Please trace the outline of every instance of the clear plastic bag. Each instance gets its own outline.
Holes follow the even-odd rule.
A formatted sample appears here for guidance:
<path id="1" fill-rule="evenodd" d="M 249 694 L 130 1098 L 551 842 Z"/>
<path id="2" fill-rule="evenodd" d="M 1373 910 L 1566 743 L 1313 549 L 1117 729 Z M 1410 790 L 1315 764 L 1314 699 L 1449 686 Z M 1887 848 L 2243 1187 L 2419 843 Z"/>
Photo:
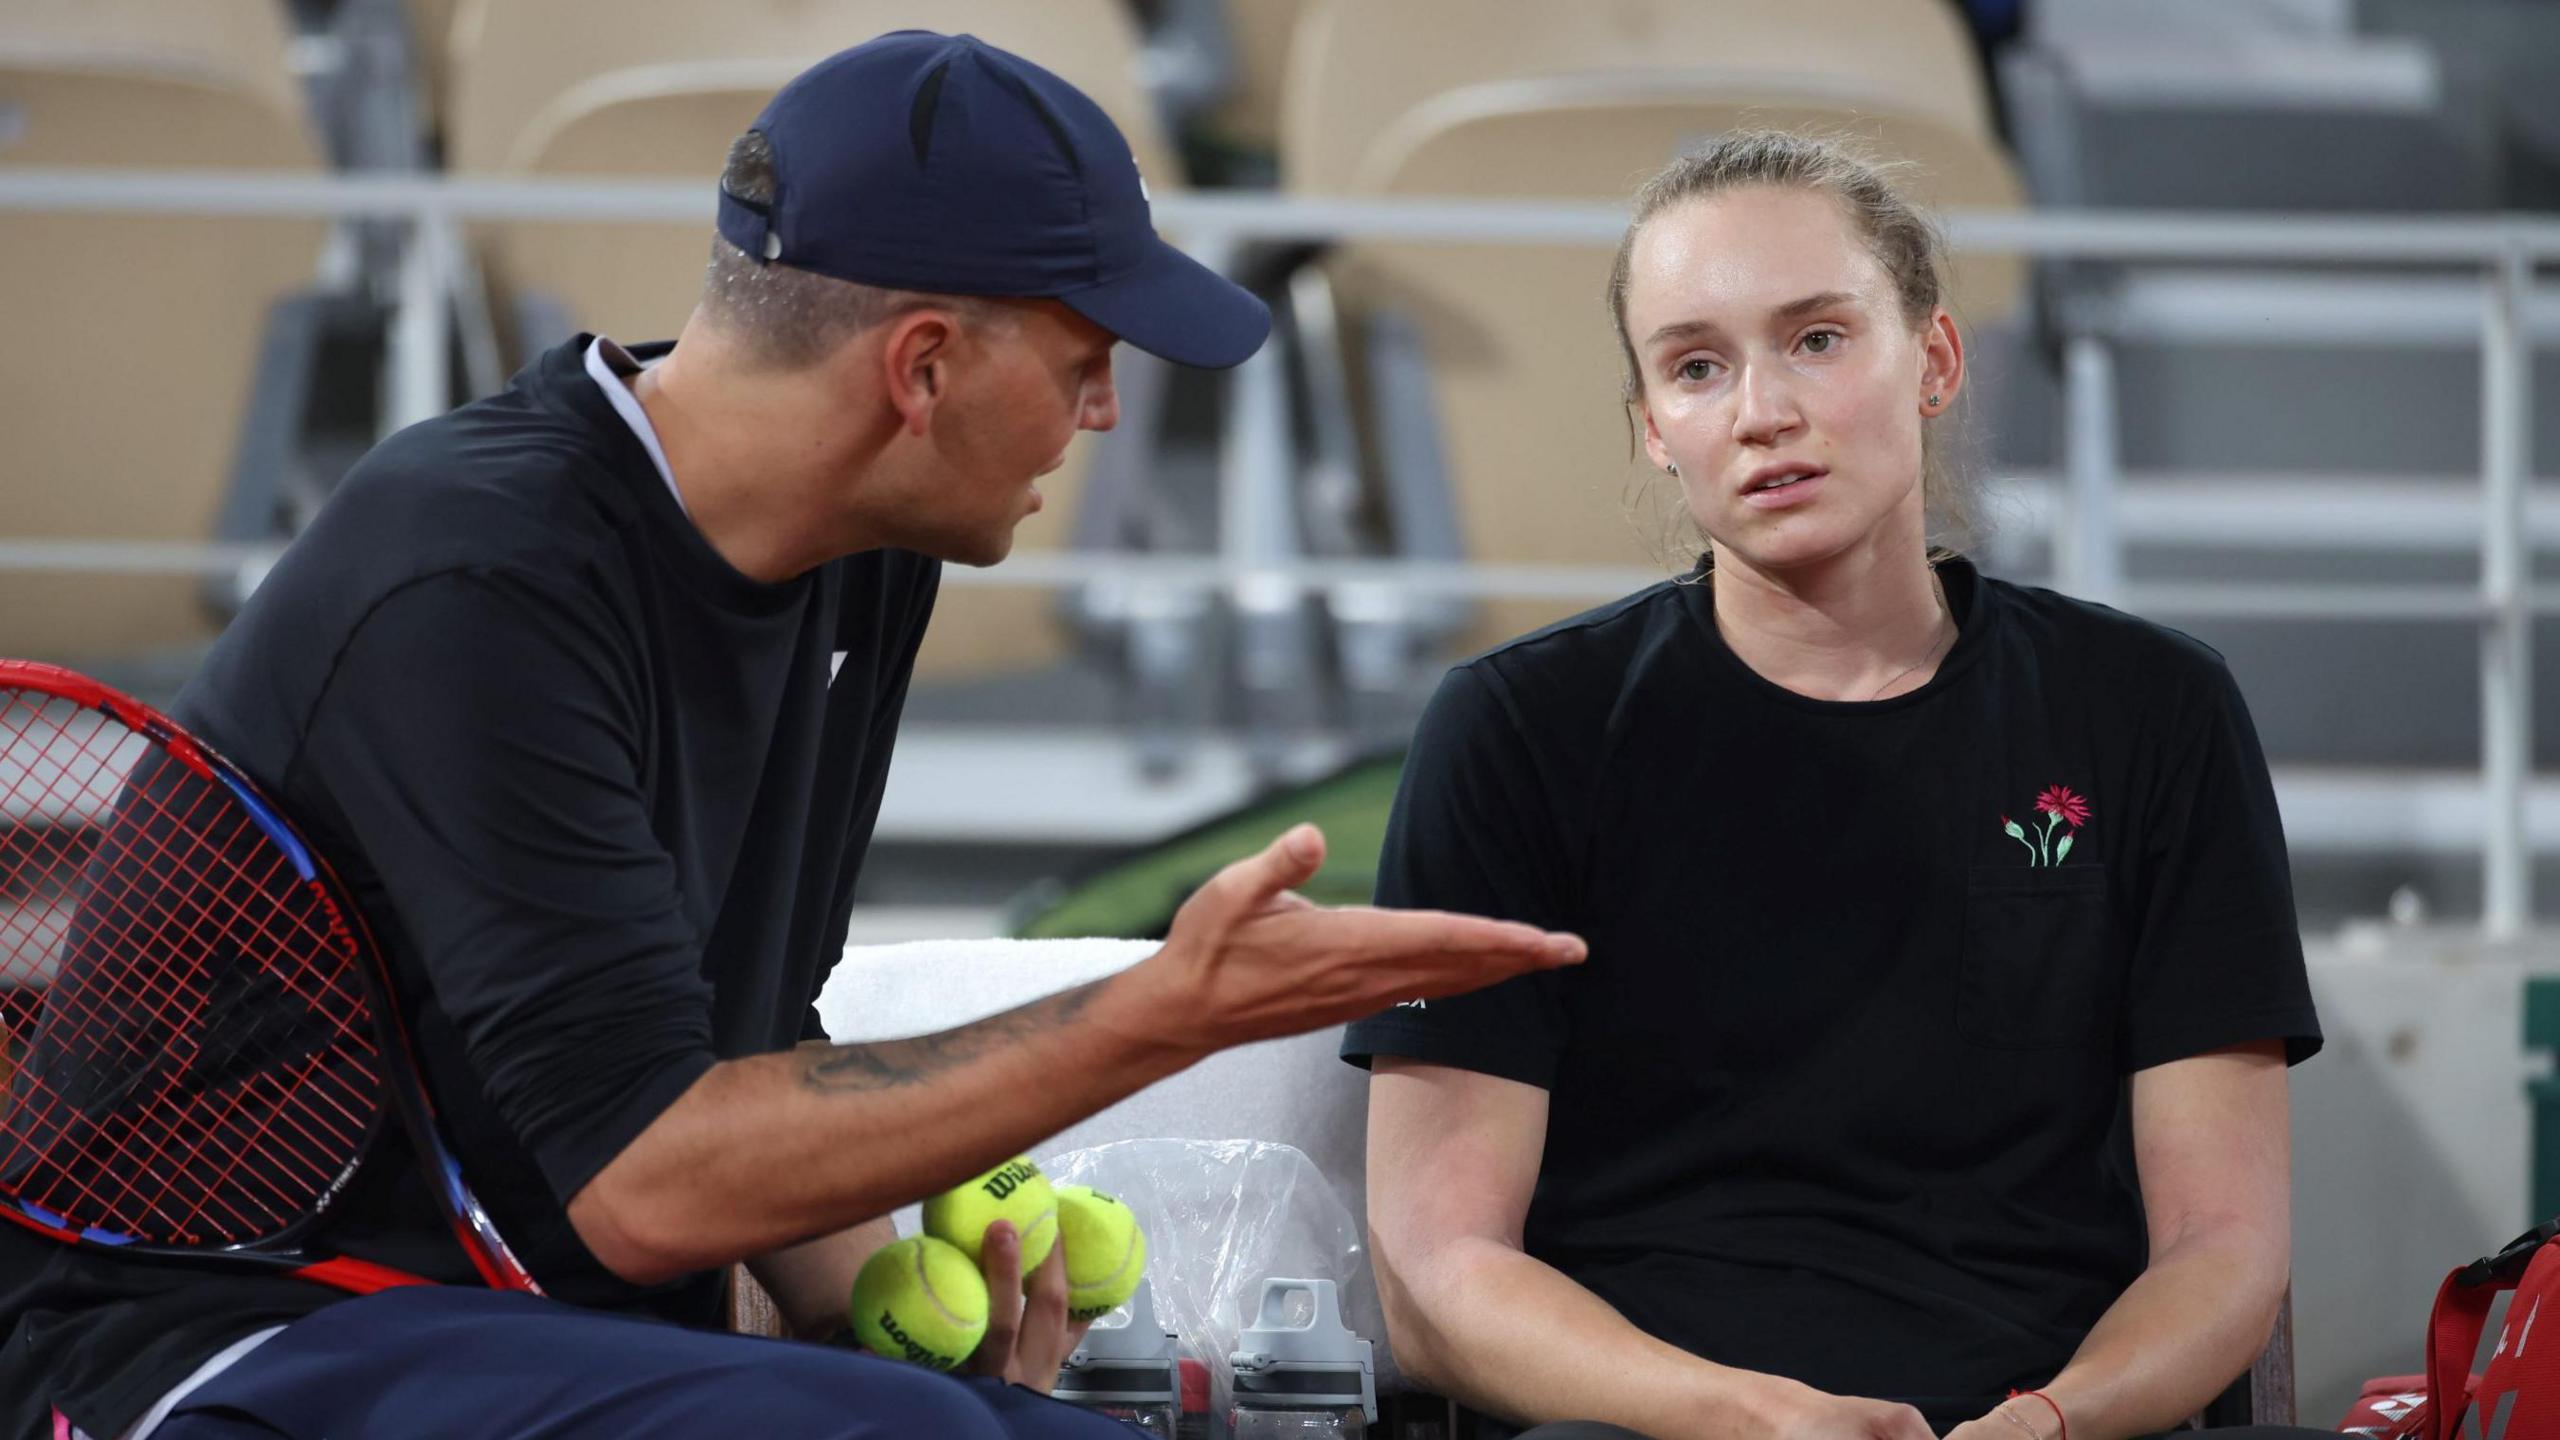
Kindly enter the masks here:
<path id="1" fill-rule="evenodd" d="M 1382 1319 L 1357 1217 L 1307 1154 L 1293 1146 L 1250 1140 L 1136 1139 L 1067 1152 L 1042 1162 L 1055 1183 L 1088 1185 L 1119 1197 L 1136 1212 L 1149 1241 L 1148 1274 L 1159 1318 L 1178 1335 L 1185 1353 L 1206 1363 L 1212 1390 L 1212 1414 L 1224 1416 L 1233 1402 L 1227 1358 L 1256 1313 L 1265 1279 L 1277 1276 L 1330 1279 L 1337 1285 L 1346 1325 L 1370 1340 L 1382 1340 Z M 1385 1346 L 1379 1345 L 1380 1388 L 1387 1386 Z"/>

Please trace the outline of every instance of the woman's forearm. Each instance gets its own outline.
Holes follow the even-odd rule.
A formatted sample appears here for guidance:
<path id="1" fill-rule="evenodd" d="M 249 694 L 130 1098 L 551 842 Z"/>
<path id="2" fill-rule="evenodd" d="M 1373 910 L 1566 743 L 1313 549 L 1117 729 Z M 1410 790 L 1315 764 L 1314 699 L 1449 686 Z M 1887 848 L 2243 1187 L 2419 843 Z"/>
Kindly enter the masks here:
<path id="1" fill-rule="evenodd" d="M 1460 1238 L 1445 1242 L 1401 1273 L 1382 1257 L 1379 1267 L 1399 1364 L 1410 1376 L 1469 1407 L 1525 1424 L 1572 1419 L 1610 1422 L 1665 1440 L 1748 1440 L 1761 1434 L 1761 1399 L 1784 1381 L 1708 1362 L 1643 1333 L 1598 1297 L 1557 1270 L 1509 1245 L 1486 1239 Z"/>
<path id="2" fill-rule="evenodd" d="M 2271 1331 L 2286 1288 L 2289 1248 L 2237 1222 L 2189 1232 L 2159 1254 L 2092 1329 L 2069 1364 L 2044 1390 L 2067 1417 L 2072 1440 L 2113 1440 L 2170 1429 L 2203 1408 L 2256 1359 Z M 2023 1411 L 2032 1421 L 2038 1413 L 2031 1405 Z"/>

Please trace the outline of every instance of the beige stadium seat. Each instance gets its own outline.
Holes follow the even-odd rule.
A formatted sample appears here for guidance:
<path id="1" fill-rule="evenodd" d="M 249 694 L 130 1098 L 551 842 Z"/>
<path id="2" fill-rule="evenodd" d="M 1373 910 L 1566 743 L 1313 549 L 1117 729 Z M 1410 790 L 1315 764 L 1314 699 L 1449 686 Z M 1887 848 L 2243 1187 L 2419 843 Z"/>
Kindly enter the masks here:
<path id="1" fill-rule="evenodd" d="M 1473 40 L 1520 19 L 1512 33 L 1488 42 L 1524 68 L 1443 65 L 1469 77 L 1365 112 L 1366 143 L 1355 147 L 1312 118 L 1316 95 L 1339 96 L 1345 81 L 1327 44 L 1341 43 L 1351 70 L 1377 45 L 1401 42 L 1419 12 L 1444 8 L 1414 0 L 1319 1 L 1300 32 L 1287 113 L 1292 146 L 1283 163 L 1293 190 L 1330 194 L 1625 201 L 1641 180 L 1705 137 L 1744 126 L 1821 131 L 1882 158 L 1912 161 L 1906 185 L 1933 208 L 2020 207 L 2024 191 L 1983 116 L 1978 65 L 1951 31 L 1934 89 L 1913 73 L 1938 26 L 1901 41 L 1892 84 L 1876 95 L 1857 96 L 1845 67 L 1821 77 L 1779 64 L 1810 50 L 1805 24 L 1828 36 L 1843 20 L 1827 5 L 1816 22 L 1798 20 L 1794 47 L 1759 32 L 1757 51 L 1773 61 L 1764 73 L 1719 64 L 1688 70 L 1611 68 L 1616 56 L 1570 27 L 1551 27 L 1552 47 L 1522 41 L 1533 7 L 1500 3 L 1466 34 Z M 1430 383 L 1460 546 L 1469 557 L 1492 562 L 1626 566 L 1675 563 L 1676 489 L 1632 455 L 1618 395 L 1622 360 L 1603 296 L 1612 247 L 1373 243 L 1344 246 L 1329 263 L 1345 316 L 1392 311 L 1414 325 Z M 2010 256 L 1960 260 L 1954 282 L 1959 319 L 1977 329 L 2009 320 L 2020 304 L 2025 269 Z M 1684 7 L 1600 6 L 1588 29 L 1657 46 L 1690 22 L 1668 14 L 1774 16 L 1776 7 L 1690 0 Z M 1581 608 L 1570 601 L 1496 601 L 1479 606 L 1459 645 L 1488 645 Z M 1736 30 L 1715 54 L 1724 61 L 1754 52 Z M 1414 417 L 1369 415 L 1371 429 Z M 1939 10 L 1894 0 L 1894 10 Z M 1660 19 L 1649 32 L 1628 17 Z"/>
<path id="2" fill-rule="evenodd" d="M 1218 134 L 1231 143 L 1276 154 L 1280 144 L 1280 114 L 1286 89 L 1286 76 L 1291 40 L 1309 5 L 1309 0 L 1225 0 L 1233 71 L 1232 88 L 1210 115 Z"/>
<path id="3" fill-rule="evenodd" d="M 1754 89 L 1830 96 L 1845 106 L 1878 106 L 1987 136 L 1993 131 L 1989 98 L 1979 61 L 1954 7 L 1935 0 L 1822 0 L 1810 5 L 1772 0 L 1594 0 L 1566 5 L 1545 0 L 1310 0 L 1293 37 L 1282 117 L 1284 177 L 1292 189 L 1319 193 L 1344 185 L 1382 133 L 1422 103 L 1470 86 L 1531 76 L 1578 77 L 1618 84 L 1703 72 L 1785 80 Z"/>
<path id="4" fill-rule="evenodd" d="M 453 34 L 454 104 L 447 123 L 454 168 L 471 172 L 696 177 L 705 187 L 704 219 L 698 224 L 511 226 L 487 232 L 482 249 L 496 294 L 541 293 L 563 302 L 571 325 L 630 340 L 672 336 L 694 304 L 711 241 L 710 196 L 729 144 L 786 80 L 824 56 L 890 30 L 914 27 L 970 33 L 1052 70 L 1093 97 L 1126 134 L 1155 194 L 1180 188 L 1176 164 L 1136 76 L 1140 38 L 1123 0 L 759 0 L 713 6 L 693 0 L 464 0 Z M 933 678 L 1015 669 L 1058 659 L 1066 643 L 1046 591 L 946 588 L 919 669 Z M 1047 505 L 1018 532 L 1024 552 L 1068 546 L 1092 439 L 1083 437 L 1064 468 L 1041 483 Z"/>
<path id="5" fill-rule="evenodd" d="M 201 541 L 212 538 L 270 301 L 312 280 L 326 226 L 306 220 L 15 212 L 0 220 L 0 309 L 12 332 L 0 350 L 0 392 L 8 414 L 0 473 L 0 536 Z M 322 165 L 296 83 L 287 70 L 283 7 L 274 0 L 16 0 L 0 9 L 0 166 L 235 169 L 309 173 Z M 194 580 L 93 575 L 71 577 L 0 574 L 0 654 L 85 659 L 202 641 L 215 627 Z"/>
<path id="6" fill-rule="evenodd" d="M 452 37 L 459 0 L 407 0 L 406 7 L 421 96 L 429 128 L 441 130 L 450 100 L 450 66 L 453 47 Z"/>

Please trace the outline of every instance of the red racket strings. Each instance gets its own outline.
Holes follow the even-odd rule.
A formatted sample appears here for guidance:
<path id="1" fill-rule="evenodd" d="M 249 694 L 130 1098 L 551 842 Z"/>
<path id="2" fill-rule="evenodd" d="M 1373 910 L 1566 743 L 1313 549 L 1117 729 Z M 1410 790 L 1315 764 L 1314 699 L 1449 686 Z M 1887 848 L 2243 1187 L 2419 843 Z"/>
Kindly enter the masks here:
<path id="1" fill-rule="evenodd" d="M 0 1071 L 0 1189 L 39 1221 L 100 1240 L 217 1248 L 281 1236 L 323 1208 L 364 1148 L 379 1114 L 380 1072 L 355 939 L 305 861 L 269 835 L 239 795 L 186 746 L 175 751 L 94 709 L 38 691 L 0 688 Z"/>

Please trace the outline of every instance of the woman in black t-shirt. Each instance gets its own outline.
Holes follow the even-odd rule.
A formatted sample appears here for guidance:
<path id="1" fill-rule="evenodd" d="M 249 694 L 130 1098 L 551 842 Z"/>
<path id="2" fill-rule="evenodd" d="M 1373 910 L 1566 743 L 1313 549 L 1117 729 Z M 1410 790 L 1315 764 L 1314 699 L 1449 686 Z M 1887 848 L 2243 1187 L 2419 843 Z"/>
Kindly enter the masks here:
<path id="1" fill-rule="evenodd" d="M 1380 903 L 1477 911 L 1582 933 L 1587 965 L 1393 1010 L 1351 1028 L 1344 1053 L 1373 1067 L 1368 1205 L 1393 1344 L 1407 1373 L 1479 1410 L 1523 1423 L 1600 1419 L 1653 1436 L 1804 1440 L 2115 1440 L 2167 1430 L 2230 1385 L 2265 1344 L 2289 1283 L 2287 1067 L 2318 1049 L 2274 799 L 2247 711 L 2218 654 L 2190 638 L 2098 606 L 1989 579 L 1929 542 L 1962 508 L 1933 437 L 1966 379 L 1934 230 L 1873 171 L 1823 143 L 1763 133 L 1731 137 L 1649 182 L 1609 283 L 1645 453 L 1677 482 L 1708 547 L 1698 571 L 1506 645 L 1452 670 L 1418 732 L 1381 864 Z"/>

